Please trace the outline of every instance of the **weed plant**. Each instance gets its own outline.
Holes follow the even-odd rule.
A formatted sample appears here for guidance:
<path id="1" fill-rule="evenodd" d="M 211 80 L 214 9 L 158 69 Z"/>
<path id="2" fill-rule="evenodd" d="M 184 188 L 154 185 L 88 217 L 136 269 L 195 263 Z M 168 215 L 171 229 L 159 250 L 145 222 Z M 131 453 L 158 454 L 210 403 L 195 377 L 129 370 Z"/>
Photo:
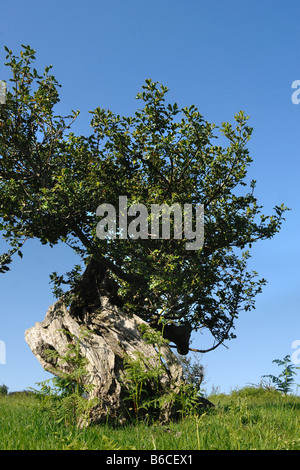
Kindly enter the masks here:
<path id="1" fill-rule="evenodd" d="M 161 350 L 162 346 L 168 343 L 159 331 L 154 330 L 147 325 L 141 325 L 140 328 L 143 338 L 146 343 L 155 345 L 156 353 L 153 357 L 147 357 L 140 352 L 136 352 L 134 357 L 126 355 L 124 362 L 124 371 L 121 380 L 124 386 L 125 392 L 125 398 L 128 402 L 128 412 L 134 411 L 134 416 L 137 421 L 141 416 L 151 422 L 160 419 L 161 413 L 164 409 L 171 408 L 177 410 L 178 416 L 184 417 L 191 414 L 196 413 L 199 407 L 199 400 L 200 390 L 198 385 L 190 382 L 184 383 L 174 388 L 170 384 L 166 387 L 162 387 L 160 379 L 166 372 L 167 365 L 165 364 Z"/>
<path id="2" fill-rule="evenodd" d="M 47 355 L 66 368 L 65 372 L 60 368 L 60 376 L 54 377 L 42 382 L 38 383 L 39 389 L 34 391 L 37 398 L 38 398 L 41 410 L 47 411 L 51 419 L 58 424 L 63 423 L 66 427 L 67 425 L 82 427 L 88 425 L 90 420 L 90 413 L 92 409 L 97 403 L 97 399 L 90 399 L 89 396 L 93 388 L 93 384 L 88 384 L 86 379 L 88 373 L 86 369 L 87 361 L 80 353 L 80 341 L 91 333 L 88 330 L 82 329 L 79 339 L 66 330 L 60 330 L 69 336 L 70 341 L 67 346 L 67 353 L 61 356 L 57 351 L 51 350 L 46 351 Z"/>

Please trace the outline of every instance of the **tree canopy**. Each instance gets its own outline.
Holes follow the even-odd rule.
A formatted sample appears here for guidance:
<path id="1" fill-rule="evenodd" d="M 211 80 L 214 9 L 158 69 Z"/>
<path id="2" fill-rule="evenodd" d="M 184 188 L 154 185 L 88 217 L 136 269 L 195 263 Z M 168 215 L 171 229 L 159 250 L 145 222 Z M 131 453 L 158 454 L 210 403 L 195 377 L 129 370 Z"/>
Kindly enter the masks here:
<path id="1" fill-rule="evenodd" d="M 260 292 L 265 281 L 247 267 L 251 246 L 257 241 L 271 239 L 280 229 L 286 207 L 275 205 L 273 215 L 264 215 L 255 195 L 255 181 L 247 182 L 247 170 L 252 161 L 247 145 L 252 133 L 247 117 L 242 111 L 235 114 L 235 125 L 225 122 L 219 127 L 206 121 L 194 105 L 181 108 L 175 103 L 166 103 L 168 88 L 147 78 L 137 98 L 141 106 L 132 117 L 117 116 L 112 111 L 98 107 L 91 112 L 91 131 L 89 136 L 76 135 L 70 129 L 79 112 L 74 110 L 67 116 L 57 115 L 55 111 L 59 98 L 59 84 L 48 66 L 41 74 L 34 68 L 35 52 L 30 46 L 23 46 L 20 55 L 16 56 L 6 47 L 6 65 L 10 68 L 11 74 L 5 103 L 0 106 L 0 228 L 9 248 L 0 258 L 0 268 L 3 273 L 7 271 L 14 253 L 22 254 L 22 247 L 26 240 L 34 238 L 52 246 L 62 241 L 72 248 L 84 262 L 93 257 L 102 265 L 117 284 L 124 312 L 133 312 L 148 320 L 159 316 L 176 324 L 190 324 L 194 330 L 206 328 L 211 332 L 217 345 L 233 337 L 234 322 L 240 311 L 253 309 L 256 295 Z M 111 204 L 118 209 L 120 196 L 127 196 L 128 205 L 143 204 L 150 208 L 152 204 L 204 205 L 204 243 L 200 250 L 186 250 L 186 238 L 152 239 L 133 239 L 127 238 L 99 239 L 96 229 L 99 219 L 96 213 L 98 205 Z M 80 270 L 76 265 L 73 270 L 65 275 L 51 274 L 57 294 L 63 293 L 60 286 L 66 283 L 75 289 Z"/>

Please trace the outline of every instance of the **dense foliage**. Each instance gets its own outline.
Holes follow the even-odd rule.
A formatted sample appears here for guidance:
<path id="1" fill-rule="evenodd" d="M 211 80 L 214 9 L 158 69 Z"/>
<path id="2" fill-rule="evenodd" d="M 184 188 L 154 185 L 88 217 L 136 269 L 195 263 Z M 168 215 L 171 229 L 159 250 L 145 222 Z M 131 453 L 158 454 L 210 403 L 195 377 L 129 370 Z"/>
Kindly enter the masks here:
<path id="1" fill-rule="evenodd" d="M 263 215 L 254 193 L 255 181 L 246 184 L 247 169 L 252 160 L 247 147 L 252 132 L 242 111 L 235 116 L 235 126 L 224 122 L 220 129 L 206 121 L 195 106 L 179 108 L 177 104 L 166 104 L 167 88 L 148 79 L 137 97 L 142 106 L 132 117 L 122 117 L 99 107 L 92 111 L 91 134 L 87 136 L 73 134 L 69 129 L 79 112 L 74 112 L 65 117 L 55 114 L 55 106 L 59 101 L 59 84 L 47 66 L 41 75 L 34 67 L 35 53 L 29 46 L 23 46 L 19 57 L 6 47 L 7 65 L 12 71 L 5 104 L 0 106 L 0 228 L 11 248 L 0 257 L 1 272 L 8 270 L 14 252 L 22 256 L 21 248 L 27 239 L 35 238 L 52 246 L 62 241 L 75 250 L 84 262 L 92 256 L 100 262 L 118 284 L 118 293 L 124 303 L 124 309 L 149 319 L 159 314 L 177 323 L 188 322 L 194 329 L 206 328 L 211 332 L 217 344 L 231 337 L 235 319 L 241 309 L 250 310 L 265 281 L 257 278 L 257 273 L 248 270 L 249 249 L 254 242 L 271 238 L 280 230 L 285 206 L 275 206 L 273 215 Z M 96 233 L 97 222 L 96 209 L 100 204 L 108 203 L 118 207 L 119 196 L 127 196 L 128 205 L 142 203 L 150 208 L 152 204 L 205 204 L 205 239 L 201 250 L 186 250 L 186 239 L 122 239 L 100 240 Z M 80 269 L 76 265 L 74 270 L 65 277 L 54 274 L 52 278 L 57 292 L 61 294 L 60 285 L 67 281 L 74 287 Z M 226 146 L 218 143 L 218 131 Z"/>

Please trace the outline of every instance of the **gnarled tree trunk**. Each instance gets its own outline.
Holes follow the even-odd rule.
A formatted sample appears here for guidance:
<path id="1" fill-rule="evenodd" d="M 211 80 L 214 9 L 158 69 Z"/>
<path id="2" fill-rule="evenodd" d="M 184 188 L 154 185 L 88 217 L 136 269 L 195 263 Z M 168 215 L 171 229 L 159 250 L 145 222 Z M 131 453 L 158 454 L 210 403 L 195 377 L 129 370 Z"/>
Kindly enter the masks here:
<path id="1" fill-rule="evenodd" d="M 119 307 L 113 305 L 107 297 L 101 296 L 100 301 L 101 305 L 96 310 L 87 312 L 81 319 L 72 316 L 62 300 L 58 301 L 48 309 L 45 319 L 25 332 L 25 338 L 32 351 L 45 369 L 58 376 L 63 372 L 67 372 L 66 366 L 47 354 L 47 350 L 55 350 L 60 356 L 64 356 L 68 349 L 68 345 L 73 338 L 80 338 L 80 354 L 87 359 L 85 381 L 94 385 L 89 398 L 97 397 L 100 403 L 91 410 L 91 422 L 105 422 L 109 420 L 116 422 L 123 422 L 128 416 L 128 402 L 124 400 L 124 384 L 122 380 L 124 368 L 124 359 L 128 356 L 135 360 L 136 351 L 146 359 L 145 368 L 163 366 L 163 372 L 159 378 L 161 389 L 177 391 L 183 381 L 183 372 L 180 363 L 168 345 L 160 346 L 159 353 L 155 344 L 149 344 L 145 341 L 138 326 L 148 324 L 136 315 L 129 316 L 124 314 Z M 168 420 L 175 411 L 174 404 L 170 400 L 161 409 L 161 420 Z M 81 331 L 82 326 L 87 327 L 90 333 L 82 338 Z M 66 330 L 70 335 L 66 334 Z"/>

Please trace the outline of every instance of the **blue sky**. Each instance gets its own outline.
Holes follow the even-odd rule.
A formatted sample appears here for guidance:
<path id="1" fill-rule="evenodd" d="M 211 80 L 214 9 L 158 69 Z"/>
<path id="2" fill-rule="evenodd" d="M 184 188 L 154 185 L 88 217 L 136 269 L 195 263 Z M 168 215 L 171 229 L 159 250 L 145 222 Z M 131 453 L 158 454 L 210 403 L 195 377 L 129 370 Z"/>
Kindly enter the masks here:
<path id="1" fill-rule="evenodd" d="M 4 44 L 17 53 L 21 44 L 28 44 L 37 51 L 37 69 L 53 63 L 53 73 L 62 85 L 61 98 L 57 111 L 67 115 L 72 108 L 82 110 L 73 131 L 84 134 L 90 132 L 90 111 L 99 106 L 123 115 L 132 115 L 138 106 L 135 97 L 147 77 L 160 82 L 169 88 L 169 101 L 185 107 L 194 103 L 206 119 L 219 125 L 224 121 L 232 122 L 235 113 L 242 109 L 249 115 L 254 131 L 249 147 L 253 160 L 248 176 L 257 180 L 256 194 L 266 213 L 270 213 L 275 204 L 284 203 L 293 210 L 288 212 L 282 230 L 273 240 L 262 242 L 254 247 L 250 266 L 268 280 L 268 284 L 257 298 L 256 310 L 242 313 L 236 325 L 236 339 L 201 358 L 207 370 L 207 390 L 218 385 L 223 392 L 252 383 L 258 383 L 263 374 L 278 374 L 280 370 L 271 360 L 295 353 L 291 343 L 300 339 L 299 291 L 299 169 L 300 106 L 292 103 L 292 82 L 300 79 L 300 3 L 296 0 L 251 0 L 210 0 L 153 0 L 149 2 L 141 0 L 79 1 L 53 0 L 49 2 L 12 0 L 2 3 L 0 14 L 0 79 L 8 80 L 8 72 L 3 65 L 5 61 Z M 5 343 L 6 364 L 0 364 L 0 384 L 6 384 L 10 391 L 24 389 L 48 377 L 24 340 L 24 331 L 44 318 L 46 310 L 54 301 L 49 283 L 49 273 L 55 270 L 61 273 L 71 268 L 76 260 L 68 248 L 60 246 L 51 249 L 33 241 L 24 248 L 24 258 L 15 260 L 9 273 L 0 276 L 0 341 Z M 198 335 L 191 346 L 198 348 L 209 346 L 207 336 Z"/>

